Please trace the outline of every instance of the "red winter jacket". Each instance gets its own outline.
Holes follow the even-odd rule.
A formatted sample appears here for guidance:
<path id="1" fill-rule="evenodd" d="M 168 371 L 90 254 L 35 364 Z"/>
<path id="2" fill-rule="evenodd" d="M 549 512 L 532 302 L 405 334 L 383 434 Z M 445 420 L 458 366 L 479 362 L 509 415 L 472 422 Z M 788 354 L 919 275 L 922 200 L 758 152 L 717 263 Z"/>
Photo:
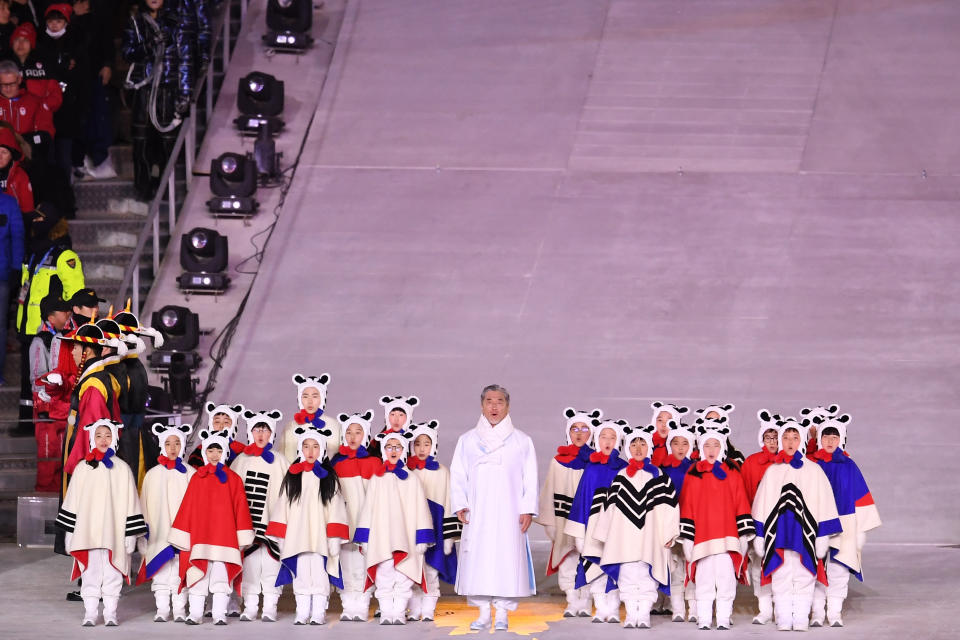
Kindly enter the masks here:
<path id="1" fill-rule="evenodd" d="M 53 124 L 53 113 L 48 105 L 35 95 L 27 90 L 22 88 L 16 97 L 12 98 L 0 97 L 0 119 L 10 123 L 19 134 L 23 134 L 36 131 L 44 131 L 53 136 L 55 130 Z"/>
<path id="2" fill-rule="evenodd" d="M 22 152 L 14 134 L 11 130 L 5 127 L 0 127 L 0 146 L 5 147 L 10 151 L 13 157 L 7 175 L 5 185 L 2 185 L 2 192 L 14 197 L 23 213 L 32 212 L 35 207 L 31 184 L 26 173 L 19 165 L 19 161 L 22 157 Z"/>

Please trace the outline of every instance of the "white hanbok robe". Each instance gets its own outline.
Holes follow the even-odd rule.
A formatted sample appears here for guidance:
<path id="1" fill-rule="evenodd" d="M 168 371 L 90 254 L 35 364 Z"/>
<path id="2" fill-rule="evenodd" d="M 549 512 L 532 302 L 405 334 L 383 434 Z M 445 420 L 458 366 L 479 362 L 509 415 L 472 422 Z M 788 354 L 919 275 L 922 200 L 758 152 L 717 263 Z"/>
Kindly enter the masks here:
<path id="1" fill-rule="evenodd" d="M 494 428 L 482 416 L 476 428 L 459 437 L 450 468 L 451 476 L 451 500 L 453 513 L 469 508 L 469 523 L 464 525 L 460 543 L 456 590 L 460 595 L 510 598 L 525 597 L 535 594 L 535 579 L 527 535 L 520 532 L 519 519 L 522 514 L 538 515 L 538 485 L 536 455 L 531 437 L 514 428 L 509 415 Z"/>

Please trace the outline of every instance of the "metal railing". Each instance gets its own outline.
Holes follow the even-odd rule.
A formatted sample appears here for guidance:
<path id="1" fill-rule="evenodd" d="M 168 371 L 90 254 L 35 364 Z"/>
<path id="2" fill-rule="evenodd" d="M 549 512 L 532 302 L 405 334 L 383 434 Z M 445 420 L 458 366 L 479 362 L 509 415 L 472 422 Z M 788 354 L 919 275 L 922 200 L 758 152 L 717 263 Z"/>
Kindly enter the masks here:
<path id="1" fill-rule="evenodd" d="M 152 277 L 159 273 L 163 248 L 161 248 L 161 210 L 166 203 L 168 230 L 172 235 L 178 217 L 177 190 L 177 169 L 180 164 L 182 152 L 185 171 L 184 197 L 189 188 L 202 134 L 198 138 L 198 122 L 205 135 L 214 112 L 215 100 L 219 92 L 214 83 L 214 68 L 218 52 L 222 73 L 225 78 L 235 43 L 231 41 L 231 15 L 238 6 L 241 18 L 241 28 L 247 13 L 248 0 L 224 0 L 220 13 L 215 19 L 212 28 L 210 63 L 194 90 L 188 115 L 182 122 L 170 156 L 160 176 L 160 186 L 151 202 L 135 248 L 126 269 L 114 302 L 114 308 L 123 308 L 127 298 L 131 298 L 132 308 L 138 315 L 141 310 L 140 289 L 140 263 L 150 240 Z M 204 98 L 204 109 L 202 113 L 198 110 L 198 102 Z"/>

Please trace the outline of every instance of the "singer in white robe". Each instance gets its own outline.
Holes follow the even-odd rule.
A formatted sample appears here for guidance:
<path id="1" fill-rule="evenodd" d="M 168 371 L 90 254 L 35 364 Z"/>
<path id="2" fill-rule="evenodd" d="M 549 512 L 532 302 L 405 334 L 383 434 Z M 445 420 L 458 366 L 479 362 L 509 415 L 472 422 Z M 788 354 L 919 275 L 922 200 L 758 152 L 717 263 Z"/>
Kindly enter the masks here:
<path id="1" fill-rule="evenodd" d="M 491 603 L 497 610 L 496 629 L 507 629 L 507 611 L 516 609 L 516 598 L 535 595 L 535 576 L 526 531 L 538 507 L 538 485 L 536 455 L 531 437 L 514 428 L 509 415 L 509 395 L 501 386 L 486 387 L 481 397 L 483 414 L 476 427 L 459 438 L 450 468 L 452 509 L 464 524 L 460 543 L 456 592 L 467 597 L 470 605 L 480 607 L 480 617 L 474 626 L 479 629 L 489 626 Z"/>

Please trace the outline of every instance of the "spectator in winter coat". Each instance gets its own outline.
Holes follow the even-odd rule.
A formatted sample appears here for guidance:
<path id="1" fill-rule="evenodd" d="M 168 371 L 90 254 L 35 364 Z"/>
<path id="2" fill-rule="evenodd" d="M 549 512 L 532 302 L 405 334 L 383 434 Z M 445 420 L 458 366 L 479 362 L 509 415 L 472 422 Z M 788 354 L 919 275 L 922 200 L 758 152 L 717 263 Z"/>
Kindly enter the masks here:
<path id="1" fill-rule="evenodd" d="M 109 148 L 113 140 L 111 97 L 107 90 L 112 77 L 112 69 L 116 56 L 114 41 L 115 34 L 110 15 L 117 3 L 106 0 L 77 0 L 73 5 L 72 28 L 83 34 L 88 64 L 82 79 L 87 88 L 87 104 L 83 110 L 88 115 L 81 128 L 80 147 L 74 150 L 74 159 L 81 159 L 86 175 L 98 179 L 113 178 L 117 175 L 109 155 Z M 56 5 L 50 5 L 49 11 Z"/>
<path id="2" fill-rule="evenodd" d="M 0 306 L 0 385 L 5 384 L 2 375 L 6 352 L 6 343 L 8 322 L 7 318 L 8 306 L 5 301 L 9 300 L 11 279 L 17 276 L 23 259 L 24 247 L 24 233 L 21 214 L 15 199 L 5 194 L 0 194 L 0 301 L 4 302 Z"/>
<path id="3" fill-rule="evenodd" d="M 19 162 L 23 157 L 22 147 L 10 125 L 4 122 L 0 126 L 0 192 L 13 196 L 16 200 L 25 218 L 34 210 L 34 199 L 31 184 L 25 171 L 19 166 Z M 0 82 L 4 76 L 0 72 Z"/>
<path id="4" fill-rule="evenodd" d="M 24 136 L 41 131 L 52 137 L 54 129 L 51 110 L 41 100 L 21 86 L 23 80 L 19 66 L 16 62 L 9 60 L 0 61 L 0 119 L 11 124 L 17 133 Z"/>
<path id="5" fill-rule="evenodd" d="M 32 23 L 35 27 L 39 27 L 41 23 L 44 9 L 48 3 L 47 0 L 12 0 L 9 6 L 13 17 L 17 24 Z"/>

